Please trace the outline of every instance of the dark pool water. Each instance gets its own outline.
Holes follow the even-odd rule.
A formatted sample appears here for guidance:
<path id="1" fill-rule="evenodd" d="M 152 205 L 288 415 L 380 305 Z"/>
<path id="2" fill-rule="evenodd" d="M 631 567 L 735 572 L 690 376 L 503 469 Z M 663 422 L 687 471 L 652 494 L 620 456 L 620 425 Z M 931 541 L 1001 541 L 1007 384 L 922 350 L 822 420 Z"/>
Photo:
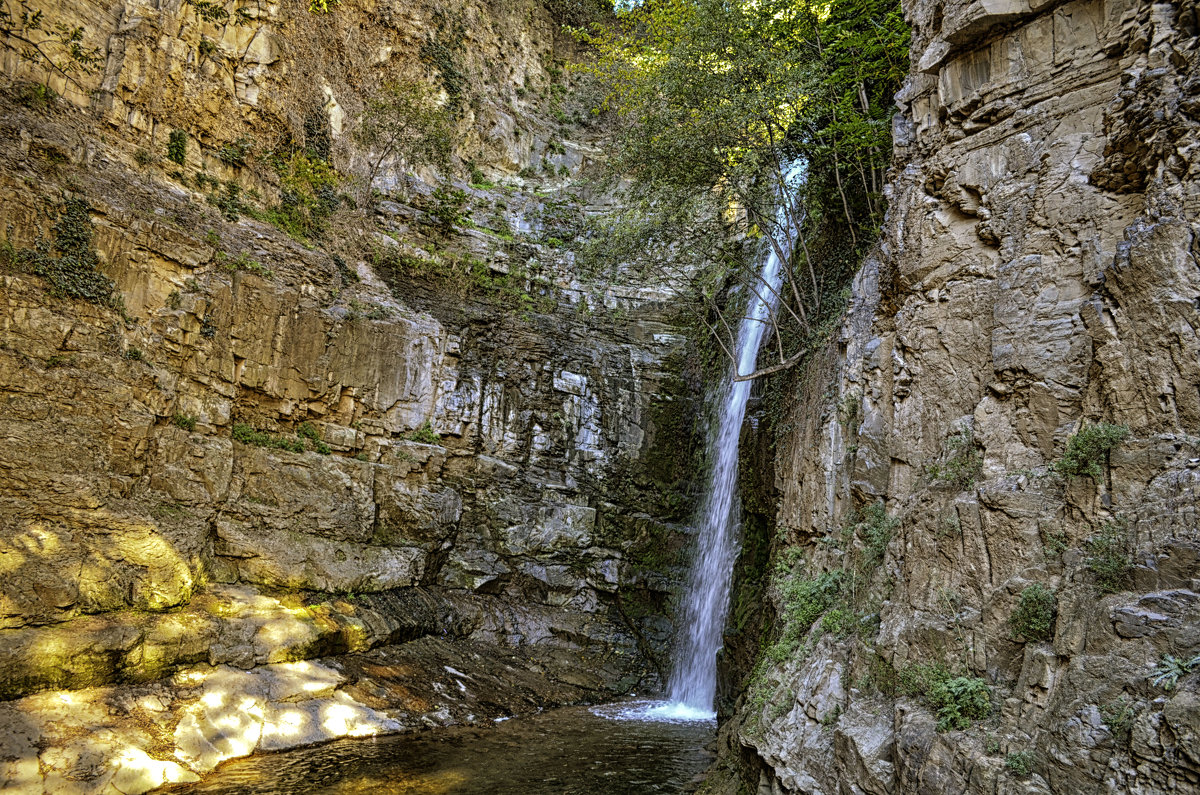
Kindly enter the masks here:
<path id="1" fill-rule="evenodd" d="M 303 793 L 405 795 L 449 794 L 610 795 L 690 792 L 713 757 L 704 747 L 714 738 L 712 721 L 666 721 L 638 718 L 646 712 L 638 705 L 622 704 L 597 707 L 567 707 L 482 727 L 455 728 L 410 735 L 340 741 L 323 746 L 237 760 L 225 764 L 199 784 L 170 790 L 174 793 L 243 793 L 247 795 L 298 795 Z"/>

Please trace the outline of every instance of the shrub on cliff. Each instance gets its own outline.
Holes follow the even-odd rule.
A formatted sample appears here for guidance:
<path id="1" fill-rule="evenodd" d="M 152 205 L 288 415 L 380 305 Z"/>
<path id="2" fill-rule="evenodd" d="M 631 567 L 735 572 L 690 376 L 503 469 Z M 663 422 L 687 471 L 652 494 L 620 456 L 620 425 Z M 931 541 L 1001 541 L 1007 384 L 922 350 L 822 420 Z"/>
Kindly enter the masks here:
<path id="1" fill-rule="evenodd" d="M 1038 583 L 1026 588 L 1021 592 L 1017 608 L 1010 617 L 1010 626 L 1015 637 L 1028 641 L 1047 640 L 1053 636 L 1056 613 L 1056 601 L 1053 592 Z"/>
<path id="2" fill-rule="evenodd" d="M 1100 532 L 1088 539 L 1086 565 L 1095 577 L 1096 583 L 1102 593 L 1114 593 L 1124 589 L 1134 563 L 1132 539 L 1130 535 L 1128 524 L 1123 518 L 1118 518 L 1105 524 Z"/>
<path id="3" fill-rule="evenodd" d="M 1119 443 L 1129 436 L 1130 432 L 1128 426 L 1103 422 L 1085 426 L 1070 438 L 1062 458 L 1051 467 L 1061 475 L 1071 477 L 1087 475 L 1097 482 L 1101 481 L 1104 476 L 1102 465 L 1107 463 L 1108 454 Z"/>

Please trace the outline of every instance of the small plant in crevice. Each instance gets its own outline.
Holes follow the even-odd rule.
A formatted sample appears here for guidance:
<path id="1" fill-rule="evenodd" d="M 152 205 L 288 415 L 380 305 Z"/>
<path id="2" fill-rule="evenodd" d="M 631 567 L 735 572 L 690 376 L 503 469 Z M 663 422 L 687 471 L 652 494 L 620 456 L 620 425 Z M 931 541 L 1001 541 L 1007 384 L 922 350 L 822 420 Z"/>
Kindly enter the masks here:
<path id="1" fill-rule="evenodd" d="M 18 104 L 34 110 L 41 110 L 47 107 L 57 99 L 58 95 L 49 85 L 43 83 L 29 82 L 24 82 L 14 85 L 14 97 Z"/>
<path id="2" fill-rule="evenodd" d="M 261 431 L 248 424 L 236 422 L 233 425 L 231 435 L 234 441 L 244 444 L 267 448 L 280 449 L 292 452 L 301 453 L 305 451 L 305 446 L 302 440 L 285 437 L 265 431 Z"/>
<path id="3" fill-rule="evenodd" d="M 330 447 L 321 439 L 320 434 L 312 424 L 308 422 L 302 422 L 297 429 L 297 434 L 303 438 L 309 440 L 314 451 L 323 455 L 328 455 L 332 452 Z"/>
<path id="4" fill-rule="evenodd" d="M 867 572 L 873 570 L 883 561 L 887 545 L 890 541 L 893 533 L 900 523 L 899 519 L 888 516 L 886 509 L 881 500 L 859 511 L 853 531 L 863 543 L 862 567 Z"/>
<path id="5" fill-rule="evenodd" d="M 231 143 L 225 143 L 216 152 L 217 158 L 227 165 L 240 168 L 246 166 L 247 158 L 253 148 L 253 143 L 251 139 L 243 137 Z"/>
<path id="6" fill-rule="evenodd" d="M 1017 607 L 1012 614 L 1009 622 L 1014 638 L 1029 641 L 1047 640 L 1053 637 L 1056 614 L 1056 600 L 1053 592 L 1039 584 L 1034 584 L 1021 591 Z"/>
<path id="7" fill-rule="evenodd" d="M 1086 425 L 1069 438 L 1063 458 L 1051 465 L 1052 470 L 1061 475 L 1069 478 L 1087 475 L 1099 484 L 1104 478 L 1103 466 L 1107 463 L 1109 453 L 1118 444 L 1129 436 L 1130 432 L 1128 426 L 1102 422 L 1092 425 Z"/>
<path id="8" fill-rule="evenodd" d="M 420 427 L 402 436 L 403 440 L 433 445 L 440 444 L 440 435 L 433 429 L 429 420 L 426 420 Z"/>
<path id="9" fill-rule="evenodd" d="M 954 488 L 960 491 L 972 488 L 982 472 L 983 456 L 976 443 L 973 431 L 969 428 L 964 428 L 946 438 L 946 451 L 941 460 L 927 467 L 927 475 L 936 483 Z"/>
<path id="10" fill-rule="evenodd" d="M 1039 532 L 1045 554 L 1049 557 L 1057 557 L 1062 555 L 1069 547 L 1067 534 L 1061 530 L 1057 531 L 1051 530 L 1044 526 L 1040 526 Z"/>
<path id="11" fill-rule="evenodd" d="M 185 414 L 181 412 L 177 412 L 172 416 L 172 421 L 175 426 L 185 431 L 192 432 L 196 431 L 197 422 L 197 418 L 193 416 Z"/>
<path id="12" fill-rule="evenodd" d="M 240 185 L 232 181 L 227 181 L 224 185 L 224 190 L 215 190 L 208 194 L 207 201 L 221 212 L 223 218 L 228 221 L 236 221 L 244 214 L 253 214 L 250 207 L 242 201 L 242 194 Z M 221 184 L 214 179 L 214 187 Z M 198 185 L 201 175 L 197 174 Z"/>
<path id="13" fill-rule="evenodd" d="M 1005 768 L 1012 773 L 1018 776 L 1024 777 L 1029 775 L 1033 772 L 1035 759 L 1034 753 L 1029 750 L 1008 753 L 1005 759 Z"/>
<path id="14" fill-rule="evenodd" d="M 139 166 L 146 167 L 156 162 L 156 157 L 144 148 L 138 148 L 133 155 L 135 161 Z"/>
<path id="15" fill-rule="evenodd" d="M 167 155 L 170 160 L 180 165 L 184 165 L 186 160 L 187 142 L 187 134 L 185 131 L 176 129 L 171 131 L 168 137 L 167 148 Z"/>
<path id="16" fill-rule="evenodd" d="M 144 361 L 144 353 L 141 349 L 134 347 L 129 347 L 124 351 L 123 356 L 126 359 L 132 361 Z"/>
<path id="17" fill-rule="evenodd" d="M 1101 719 L 1118 744 L 1127 744 L 1131 737 L 1133 721 L 1136 713 L 1133 706 L 1124 695 L 1098 707 Z"/>
<path id="18" fill-rule="evenodd" d="M 270 163 L 280 178 L 280 203 L 260 214 L 262 219 L 272 223 L 292 237 L 305 244 L 324 235 L 329 217 L 341 204 L 341 198 L 337 192 L 338 176 L 329 163 L 308 151 L 295 150 L 288 152 L 269 152 L 263 158 Z"/>
<path id="19" fill-rule="evenodd" d="M 1200 654 L 1186 661 L 1169 654 L 1162 656 L 1159 666 L 1146 678 L 1153 685 L 1167 691 L 1174 689 L 1178 683 L 1179 679 L 1189 674 L 1200 666 Z"/>
<path id="20" fill-rule="evenodd" d="M 1134 564 L 1133 538 L 1128 523 L 1124 518 L 1119 517 L 1104 524 L 1100 532 L 1089 538 L 1086 543 L 1088 555 L 1084 564 L 1093 574 L 1097 585 L 1102 593 L 1115 593 L 1124 589 L 1128 582 L 1129 576 Z"/>
<path id="21" fill-rule="evenodd" d="M 232 273 L 240 271 L 254 274 L 266 279 L 273 278 L 273 271 L 252 258 L 243 251 L 232 257 L 224 252 L 218 252 L 216 259 L 221 268 L 227 272 Z"/>

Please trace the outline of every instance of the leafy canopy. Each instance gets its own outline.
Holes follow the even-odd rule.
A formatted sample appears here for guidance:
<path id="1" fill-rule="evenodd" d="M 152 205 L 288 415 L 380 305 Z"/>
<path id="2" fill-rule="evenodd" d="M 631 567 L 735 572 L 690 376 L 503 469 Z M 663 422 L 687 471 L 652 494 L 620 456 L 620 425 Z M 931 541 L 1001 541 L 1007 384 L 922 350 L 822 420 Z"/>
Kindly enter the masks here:
<path id="1" fill-rule="evenodd" d="M 763 236 L 788 260 L 790 227 L 801 226 L 800 255 L 794 262 L 785 315 L 811 333 L 813 316 L 848 273 L 847 266 L 872 239 L 882 215 L 883 174 L 890 157 L 891 99 L 907 70 L 908 33 L 897 0 L 652 0 L 616 11 L 615 22 L 577 33 L 597 51 L 592 70 L 606 85 L 604 108 L 617 111 L 611 163 L 613 172 L 633 181 L 633 191 L 649 217 L 690 209 L 693 223 L 641 224 L 661 236 L 667 231 L 692 236 L 700 246 L 678 245 L 694 259 L 728 263 L 729 251 L 713 241 L 712 224 Z M 810 250 L 809 242 L 824 238 L 848 241 L 849 255 L 839 258 Z M 787 163 L 799 159 L 807 163 L 804 185 L 784 185 Z M 779 220 L 775 210 L 785 186 L 795 205 Z"/>

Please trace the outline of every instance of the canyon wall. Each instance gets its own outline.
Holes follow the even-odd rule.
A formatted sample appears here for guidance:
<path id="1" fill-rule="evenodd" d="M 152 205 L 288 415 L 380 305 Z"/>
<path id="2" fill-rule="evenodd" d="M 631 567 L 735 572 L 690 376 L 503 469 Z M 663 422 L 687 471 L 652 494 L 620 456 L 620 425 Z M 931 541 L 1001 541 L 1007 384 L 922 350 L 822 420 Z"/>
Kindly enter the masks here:
<path id="1" fill-rule="evenodd" d="M 5 230 L 0 298 L 0 661 L 0 786 L 30 791 L 139 791 L 206 772 L 224 758 L 347 736 L 493 718 L 652 686 L 660 678 L 690 530 L 685 526 L 699 432 L 696 380 L 684 373 L 687 347 L 661 285 L 629 277 L 622 287 L 580 278 L 571 245 L 587 214 L 611 200 L 586 190 L 582 178 L 597 155 L 585 84 L 563 70 L 575 49 L 542 3 L 345 2 L 320 15 L 300 4 L 168 2 L 46 5 L 43 30 L 81 28 L 81 48 L 97 48 L 98 68 L 64 75 L 10 47 L 0 133 L 0 229 Z M 391 80 L 420 80 L 450 113 L 456 142 L 450 169 L 422 164 L 411 177 L 397 153 L 369 151 L 353 135 L 364 106 Z M 324 221 L 299 233 L 286 220 L 312 216 Z"/>
<path id="2" fill-rule="evenodd" d="M 1194 3 L 1123 0 L 912 0 L 903 4 L 913 32 L 912 71 L 899 97 L 888 213 L 880 246 L 858 275 L 840 339 L 797 376 L 775 463 L 776 519 L 771 568 L 742 589 L 762 588 L 772 608 L 755 657 L 731 627 L 728 692 L 741 693 L 732 718 L 722 729 L 722 759 L 708 785 L 714 791 L 834 793 L 963 792 L 1143 793 L 1192 790 L 1200 785 L 1200 686 L 1187 663 L 1200 654 L 1200 539 L 1196 531 L 1200 472 L 1200 313 L 1200 15 Z"/>

